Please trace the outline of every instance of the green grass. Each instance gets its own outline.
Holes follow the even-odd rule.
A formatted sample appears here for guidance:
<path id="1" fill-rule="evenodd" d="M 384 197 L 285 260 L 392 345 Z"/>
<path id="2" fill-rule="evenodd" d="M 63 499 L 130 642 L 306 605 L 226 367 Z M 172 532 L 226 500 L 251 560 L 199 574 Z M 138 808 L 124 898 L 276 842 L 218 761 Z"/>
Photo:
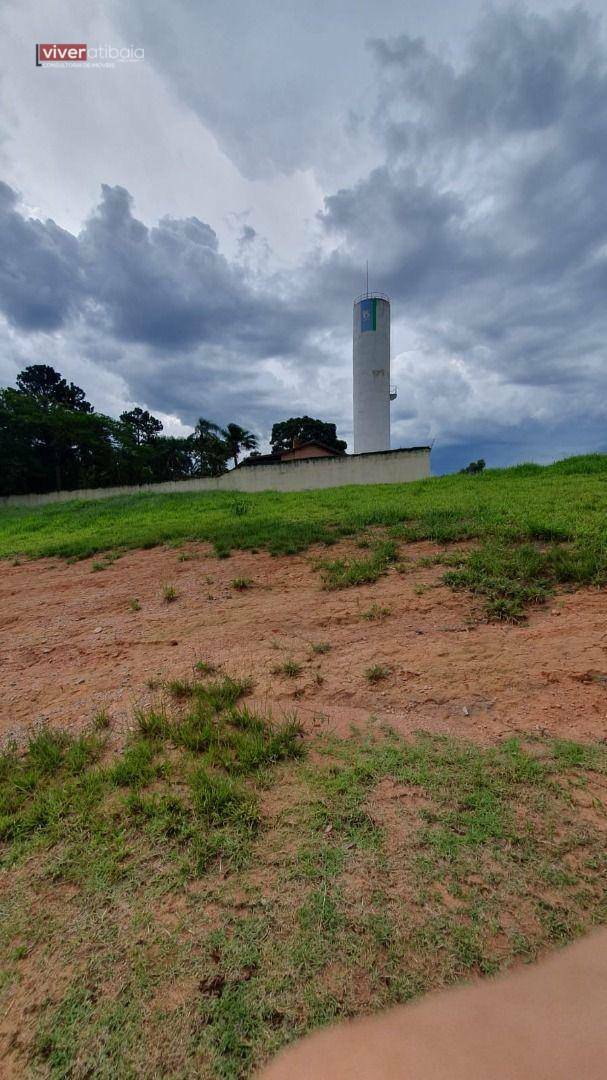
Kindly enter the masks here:
<path id="1" fill-rule="evenodd" d="M 244 577 L 237 577 L 232 580 L 231 585 L 235 590 L 240 591 L 244 591 L 252 587 L 253 584 L 252 579 Z"/>
<path id="2" fill-rule="evenodd" d="M 371 683 L 376 683 L 385 679 L 391 674 L 391 669 L 384 665 L 376 664 L 366 669 L 364 673 L 366 679 Z"/>
<path id="3" fill-rule="evenodd" d="M 330 590 L 340 589 L 375 582 L 385 573 L 389 565 L 398 559 L 398 551 L 394 541 L 379 541 L 374 544 L 372 554 L 367 557 L 356 559 L 352 558 L 329 561 L 323 561 L 319 564 L 323 588 Z"/>
<path id="4" fill-rule="evenodd" d="M 0 756 L 0 841 L 9 845 L 1 856 L 11 862 L 49 845 L 71 844 L 72 834 L 92 847 L 81 867 L 83 875 L 91 869 L 89 858 L 99 854 L 94 842 L 111 838 L 110 848 L 121 829 L 120 792 L 126 792 L 126 807 L 148 823 L 161 818 L 165 834 L 175 813 L 185 834 L 194 837 L 198 818 L 205 826 L 199 840 L 208 846 L 212 841 L 208 827 L 221 826 L 223 838 L 231 828 L 230 843 L 235 850 L 243 840 L 242 830 L 254 827 L 258 822 L 256 792 L 245 782 L 278 763 L 302 756 L 301 727 L 293 717 L 276 724 L 270 718 L 237 707 L 238 700 L 251 689 L 251 680 L 226 678 L 209 684 L 189 686 L 182 696 L 186 705 L 172 714 L 155 709 L 135 711 L 135 728 L 121 753 L 102 765 L 106 743 L 104 728 L 96 718 L 91 733 L 75 739 L 64 732 L 43 728 L 32 736 L 24 753 L 11 746 Z M 187 789 L 190 797 L 184 804 L 178 794 Z M 152 786 L 155 794 L 143 794 Z"/>
<path id="5" fill-rule="evenodd" d="M 361 618 L 367 621 L 382 621 L 391 614 L 391 608 L 387 606 L 378 604 L 376 601 L 368 608 L 361 612 Z"/>
<path id="6" fill-rule="evenodd" d="M 239 703 L 218 711 L 192 691 L 186 703 L 165 714 L 138 714 L 136 729 L 123 750 L 110 752 L 99 732 L 78 738 L 41 729 L 22 752 L 10 748 L 0 759 L 0 862 L 3 878 L 0 929 L 0 1003 L 19 1074 L 48 1076 L 155 1076 L 246 1077 L 283 1044 L 331 1020 L 385 1008 L 436 988 L 527 960 L 605 920 L 607 747 L 537 738 L 483 747 L 461 740 L 421 734 L 407 740 L 391 732 L 354 731 L 349 738 L 315 737 L 305 758 L 297 720 L 287 718 L 277 725 Z M 177 734 L 194 721 L 208 732 L 205 744 L 191 750 Z M 38 987 L 36 995 L 18 993 L 21 983 Z"/>
<path id="7" fill-rule="evenodd" d="M 234 496 L 223 492 L 119 497 L 93 502 L 75 502 L 30 509 L 7 507 L 0 509 L 0 558 L 55 556 L 82 558 L 107 551 L 106 566 L 121 549 L 195 540 L 209 541 L 220 558 L 236 548 L 282 554 L 299 553 L 315 543 L 331 544 L 341 537 L 362 534 L 369 553 L 359 559 L 326 560 L 320 570 L 327 589 L 375 582 L 391 564 L 400 567 L 395 544 L 426 539 L 445 546 L 460 541 L 475 541 L 480 551 L 469 564 L 470 554 L 462 556 L 462 566 L 453 568 L 447 579 L 451 586 L 469 588 L 480 597 L 490 617 L 518 620 L 529 605 L 544 600 L 556 586 L 604 586 L 607 580 L 607 454 L 567 459 L 546 467 L 529 464 L 502 470 L 488 470 L 479 476 L 453 475 L 408 484 L 374 485 L 286 494 L 267 492 L 241 499 L 247 514 L 234 513 Z M 369 529 L 379 526 L 391 531 L 391 540 L 370 540 Z"/>
<path id="8" fill-rule="evenodd" d="M 248 497 L 246 522 L 232 512 L 234 497 L 228 493 L 146 494 L 105 500 L 56 504 L 33 509 L 5 507 L 0 510 L 0 557 L 87 556 L 112 549 L 150 546 L 181 540 L 206 540 L 224 550 L 266 548 L 279 554 L 305 550 L 312 543 L 358 533 L 370 526 L 403 526 L 405 535 L 445 542 L 501 535 L 504 539 L 571 540 L 591 534 L 605 536 L 605 497 L 607 481 L 607 458 L 606 454 L 567 459 L 550 466 L 524 465 L 502 470 L 489 470 L 477 477 L 453 475 L 405 484 L 357 486 L 297 493 L 267 492 Z"/>
<path id="9" fill-rule="evenodd" d="M 516 622 L 523 618 L 528 605 L 544 603 L 557 585 L 585 585 L 604 586 L 607 582 L 607 551 L 603 542 L 588 540 L 584 545 L 566 546 L 552 545 L 546 549 L 527 543 L 511 546 L 492 541 L 461 559 L 459 568 L 448 571 L 444 576 L 445 582 L 456 589 L 467 589 L 484 598 L 486 612 L 493 618 Z"/>
<path id="10" fill-rule="evenodd" d="M 281 675 L 291 678 L 296 678 L 302 673 L 302 666 L 299 662 L 292 658 L 287 658 L 285 661 L 273 666 L 272 669 L 272 674 Z"/>

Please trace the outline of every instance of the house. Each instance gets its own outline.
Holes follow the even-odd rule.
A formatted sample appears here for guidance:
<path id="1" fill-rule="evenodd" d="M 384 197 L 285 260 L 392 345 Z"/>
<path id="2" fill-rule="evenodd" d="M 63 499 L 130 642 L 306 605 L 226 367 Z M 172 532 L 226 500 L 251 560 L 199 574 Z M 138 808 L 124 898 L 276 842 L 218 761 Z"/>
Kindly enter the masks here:
<path id="1" fill-rule="evenodd" d="M 324 457 L 345 457 L 345 452 L 334 448 L 319 440 L 312 439 L 303 441 L 295 439 L 292 449 L 281 451 L 277 453 L 252 455 L 240 462 L 237 467 L 277 464 L 288 461 Z"/>
<path id="2" fill-rule="evenodd" d="M 338 450 L 319 440 L 312 439 L 304 441 L 295 439 L 293 443 L 293 449 L 280 452 L 280 460 L 285 461 L 310 458 L 344 456 L 344 451 Z"/>

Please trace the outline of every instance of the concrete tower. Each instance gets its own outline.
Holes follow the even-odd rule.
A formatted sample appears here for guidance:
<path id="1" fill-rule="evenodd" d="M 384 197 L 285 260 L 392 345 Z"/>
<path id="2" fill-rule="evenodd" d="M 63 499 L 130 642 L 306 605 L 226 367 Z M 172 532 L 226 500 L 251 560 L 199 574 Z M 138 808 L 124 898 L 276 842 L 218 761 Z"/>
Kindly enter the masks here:
<path id="1" fill-rule="evenodd" d="M 353 319 L 353 417 L 354 453 L 384 451 L 390 449 L 390 401 L 396 397 L 396 390 L 390 386 L 390 304 L 388 298 L 378 293 L 366 293 L 354 300 Z"/>

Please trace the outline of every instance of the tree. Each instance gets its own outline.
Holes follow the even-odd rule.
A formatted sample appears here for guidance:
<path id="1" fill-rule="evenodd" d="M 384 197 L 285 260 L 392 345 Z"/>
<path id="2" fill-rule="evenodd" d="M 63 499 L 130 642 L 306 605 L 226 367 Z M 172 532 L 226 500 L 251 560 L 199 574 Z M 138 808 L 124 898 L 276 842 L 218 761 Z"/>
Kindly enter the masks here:
<path id="1" fill-rule="evenodd" d="M 33 395 L 21 389 L 8 388 L 0 392 L 0 452 L 3 465 L 2 494 L 36 492 L 88 486 L 92 483 L 113 482 L 115 421 L 94 412 L 68 407 L 53 400 L 51 395 L 37 393 Z"/>
<path id="2" fill-rule="evenodd" d="M 225 430 L 205 418 L 200 419 L 192 436 L 177 438 L 162 436 L 162 423 L 148 411 L 138 406 L 123 413 L 118 420 L 95 412 L 82 390 L 48 365 L 29 365 L 17 377 L 17 387 L 0 388 L 0 496 L 123 484 L 140 484 L 183 479 L 195 476 L 217 476 L 225 472 L 229 456 L 238 456 L 240 449 L 256 445 L 255 435 L 233 423 Z"/>
<path id="3" fill-rule="evenodd" d="M 43 492 L 49 490 L 48 475 L 48 463 L 43 460 L 36 438 L 36 423 L 40 415 L 40 409 L 32 399 L 12 388 L 0 389 L 0 458 L 2 465 L 0 472 L 0 495 L 23 494 L 38 491 Z"/>
<path id="4" fill-rule="evenodd" d="M 470 462 L 468 466 L 460 470 L 460 474 L 478 474 L 482 472 L 485 468 L 486 463 L 485 463 L 484 459 L 479 459 L 476 461 Z"/>
<path id="5" fill-rule="evenodd" d="M 230 457 L 233 458 L 235 468 L 238 464 L 238 455 L 243 450 L 255 450 L 258 445 L 258 440 L 255 435 L 237 424 L 233 423 L 229 423 L 226 427 L 223 432 L 228 448 Z"/>
<path id="6" fill-rule="evenodd" d="M 194 432 L 189 441 L 192 452 L 196 460 L 196 472 L 198 476 L 218 476 L 226 471 L 226 465 L 230 452 L 221 427 L 201 417 L 196 426 Z"/>
<path id="7" fill-rule="evenodd" d="M 125 426 L 137 446 L 151 442 L 163 431 L 163 423 L 147 411 L 136 406 L 133 410 L 123 412 L 120 416 L 120 420 Z"/>
<path id="8" fill-rule="evenodd" d="M 182 437 L 160 436 L 145 448 L 151 455 L 152 480 L 156 482 L 171 480 L 187 479 L 194 475 L 194 467 L 189 439 Z"/>
<path id="9" fill-rule="evenodd" d="M 18 391 L 31 397 L 42 407 L 61 406 L 71 410 L 86 413 L 93 413 L 93 407 L 86 399 L 84 391 L 73 383 L 69 383 L 49 365 L 37 364 L 26 367 L 17 377 L 17 383 Z"/>
<path id="10" fill-rule="evenodd" d="M 273 425 L 271 437 L 271 445 L 273 453 L 292 450 L 294 445 L 294 441 L 305 442 L 313 440 L 319 441 L 338 451 L 345 451 L 348 445 L 345 441 L 337 439 L 335 424 L 325 422 L 305 416 L 303 417 L 291 418 Z"/>

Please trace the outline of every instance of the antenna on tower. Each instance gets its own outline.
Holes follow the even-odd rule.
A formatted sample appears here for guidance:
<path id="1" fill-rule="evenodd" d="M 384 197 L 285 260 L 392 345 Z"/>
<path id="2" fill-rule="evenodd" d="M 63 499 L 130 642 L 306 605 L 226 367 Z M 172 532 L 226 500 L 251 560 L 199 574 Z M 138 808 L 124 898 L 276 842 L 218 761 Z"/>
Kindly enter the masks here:
<path id="1" fill-rule="evenodd" d="M 366 294 L 368 297 L 369 291 L 369 282 L 368 263 L 368 259 L 366 262 Z"/>

